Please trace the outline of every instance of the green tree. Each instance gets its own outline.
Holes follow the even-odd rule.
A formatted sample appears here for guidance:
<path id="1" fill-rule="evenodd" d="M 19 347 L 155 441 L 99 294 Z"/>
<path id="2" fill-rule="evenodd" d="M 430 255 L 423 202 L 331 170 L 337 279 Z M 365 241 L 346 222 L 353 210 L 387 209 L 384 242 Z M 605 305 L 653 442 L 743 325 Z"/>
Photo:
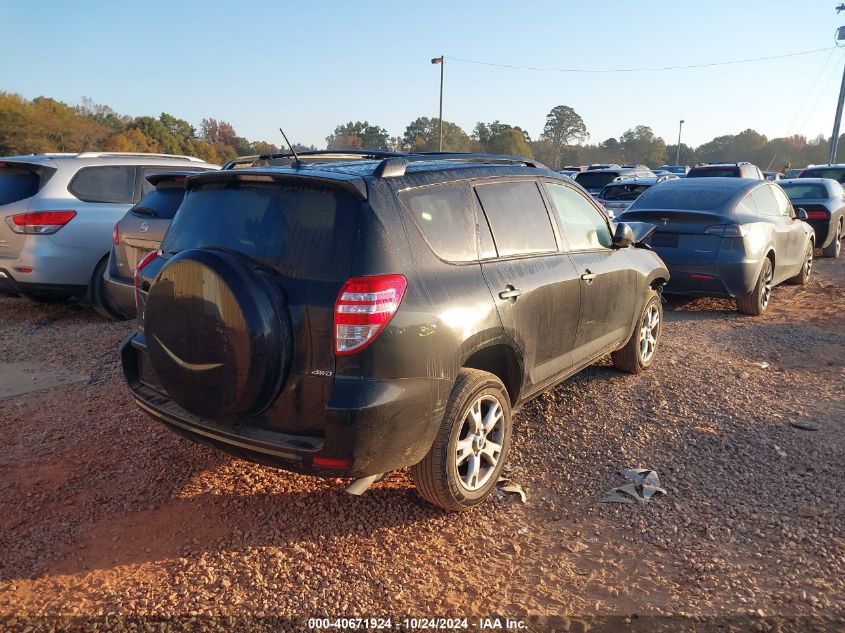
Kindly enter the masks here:
<path id="1" fill-rule="evenodd" d="M 351 121 L 343 125 L 338 125 L 332 134 L 326 138 L 327 149 L 362 149 L 387 150 L 389 145 L 389 133 L 382 127 L 370 124 L 366 121 Z"/>
<path id="2" fill-rule="evenodd" d="M 407 126 L 402 138 L 403 146 L 409 151 L 439 151 L 439 122 L 438 118 L 420 117 L 413 121 Z M 461 127 L 454 123 L 443 120 L 443 151 L 460 152 L 469 151 L 473 145 L 471 139 Z"/>
<path id="3" fill-rule="evenodd" d="M 662 164 L 666 154 L 666 145 L 662 138 L 656 137 L 649 126 L 639 125 L 627 131 L 620 137 L 619 142 L 624 158 L 627 162 L 656 166 Z"/>
<path id="4" fill-rule="evenodd" d="M 533 157 L 530 136 L 520 127 L 501 123 L 497 120 L 489 124 L 477 123 L 473 131 L 472 140 L 478 143 L 480 151 L 496 154 L 508 154 L 529 157 Z"/>
<path id="5" fill-rule="evenodd" d="M 558 105 L 548 113 L 541 138 L 550 142 L 552 150 L 552 168 L 558 170 L 563 149 L 566 145 L 582 141 L 588 137 L 587 130 L 582 118 L 570 106 Z"/>

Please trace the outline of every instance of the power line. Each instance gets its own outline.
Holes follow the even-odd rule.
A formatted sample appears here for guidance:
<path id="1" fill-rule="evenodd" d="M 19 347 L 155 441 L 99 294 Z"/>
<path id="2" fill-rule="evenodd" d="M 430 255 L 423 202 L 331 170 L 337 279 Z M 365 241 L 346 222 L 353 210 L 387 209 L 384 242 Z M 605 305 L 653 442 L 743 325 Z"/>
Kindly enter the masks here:
<path id="1" fill-rule="evenodd" d="M 830 47 L 821 48 L 779 55 L 709 63 L 676 66 L 633 68 L 599 69 L 538 67 L 503 64 L 445 56 L 449 60 L 457 62 L 516 70 L 523 70 L 570 73 L 617 73 L 646 72 L 703 68 L 781 59 L 817 53 L 831 50 Z"/>
<path id="2" fill-rule="evenodd" d="M 832 48 L 823 65 L 809 89 L 809 90 L 804 91 L 804 97 L 792 121 L 789 126 L 787 136 L 791 135 L 799 118 L 799 117 L 808 101 L 809 96 L 814 93 L 815 88 L 825 71 L 826 71 L 836 49 L 836 47 Z"/>

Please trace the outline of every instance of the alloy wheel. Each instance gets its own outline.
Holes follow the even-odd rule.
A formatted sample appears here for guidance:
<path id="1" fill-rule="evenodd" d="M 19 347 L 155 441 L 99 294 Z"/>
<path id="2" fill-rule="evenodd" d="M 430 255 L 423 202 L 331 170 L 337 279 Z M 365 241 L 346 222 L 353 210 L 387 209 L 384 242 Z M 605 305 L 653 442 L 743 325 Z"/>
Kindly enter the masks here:
<path id="1" fill-rule="evenodd" d="M 502 453 L 502 446 L 504 438 L 504 411 L 498 399 L 492 395 L 486 394 L 480 396 L 469 408 L 463 419 L 455 447 L 455 464 L 460 485 L 468 491 L 476 491 L 485 486 L 493 475 Z"/>
<path id="2" fill-rule="evenodd" d="M 657 339 L 660 323 L 660 317 L 657 305 L 650 305 L 643 317 L 640 325 L 639 348 L 640 362 L 644 365 L 648 364 L 654 355 L 657 344 Z"/>
<path id="3" fill-rule="evenodd" d="M 812 242 L 808 248 L 806 259 L 806 277 L 809 278 L 812 269 L 813 263 L 813 247 Z"/>
<path id="4" fill-rule="evenodd" d="M 770 265 L 766 270 L 764 278 L 763 289 L 761 295 L 760 305 L 764 310 L 767 306 L 770 298 L 772 288 L 773 273 Z"/>

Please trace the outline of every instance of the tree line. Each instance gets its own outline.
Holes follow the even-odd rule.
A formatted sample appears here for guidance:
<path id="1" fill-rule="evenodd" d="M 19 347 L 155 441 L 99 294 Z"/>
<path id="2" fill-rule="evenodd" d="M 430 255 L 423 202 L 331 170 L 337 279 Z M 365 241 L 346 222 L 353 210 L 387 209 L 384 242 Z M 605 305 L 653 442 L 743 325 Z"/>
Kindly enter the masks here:
<path id="1" fill-rule="evenodd" d="M 198 129 L 187 121 L 164 112 L 158 117 L 121 115 L 108 107 L 83 96 L 81 105 L 75 107 L 45 96 L 28 100 L 17 94 L 0 92 L 0 155 L 58 152 L 96 151 L 153 152 L 193 155 L 213 163 L 221 164 L 237 156 L 278 152 L 286 149 L 265 141 L 251 141 L 238 135 L 232 124 L 209 117 L 202 120 Z M 566 166 L 608 162 L 646 164 L 653 167 L 675 163 L 677 145 L 668 144 L 647 125 L 638 125 L 614 137 L 592 144 L 583 118 L 569 106 L 557 105 L 548 113 L 541 134 L 534 140 L 522 126 L 497 121 L 479 122 L 469 132 L 450 120 L 443 122 L 443 151 L 509 154 L 533 158 L 555 169 Z M 770 139 L 750 128 L 737 134 L 720 136 L 695 148 L 681 143 L 680 164 L 746 160 L 766 169 L 827 162 L 829 141 L 822 135 L 810 139 L 800 135 Z M 406 151 L 437 151 L 439 147 L 439 119 L 421 116 L 408 124 L 401 136 L 391 136 L 385 128 L 368 121 L 353 121 L 338 125 L 326 139 L 326 149 L 364 149 Z M 296 142 L 293 147 L 298 151 L 317 149 Z M 839 142 L 845 145 L 845 133 Z"/>

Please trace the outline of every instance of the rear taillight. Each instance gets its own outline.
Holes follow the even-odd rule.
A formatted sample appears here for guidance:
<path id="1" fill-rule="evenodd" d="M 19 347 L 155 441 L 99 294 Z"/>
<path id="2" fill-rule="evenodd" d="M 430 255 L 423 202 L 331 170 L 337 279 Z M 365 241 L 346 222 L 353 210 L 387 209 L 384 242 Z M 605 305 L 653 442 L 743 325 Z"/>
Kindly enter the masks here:
<path id="1" fill-rule="evenodd" d="M 120 241 L 119 226 L 118 224 L 115 224 L 113 228 L 112 240 L 114 245 L 119 245 Z"/>
<path id="2" fill-rule="evenodd" d="M 826 220 L 830 218 L 830 213 L 824 210 L 817 210 L 807 209 L 806 211 L 807 215 L 807 219 L 815 219 Z"/>
<path id="3" fill-rule="evenodd" d="M 140 305 L 139 292 L 139 275 L 142 269 L 162 252 L 158 250 L 150 253 L 139 262 L 135 268 L 133 277 L 135 301 L 136 310 L 138 310 Z"/>
<path id="4" fill-rule="evenodd" d="M 23 234 L 34 234 L 47 235 L 55 233 L 75 217 L 76 211 L 63 210 L 61 211 L 49 211 L 31 212 L 10 216 L 6 218 L 7 223 L 13 232 Z"/>
<path id="5" fill-rule="evenodd" d="M 742 225 L 729 224 L 727 225 L 714 225 L 706 228 L 703 232 L 706 234 L 716 235 L 728 238 L 745 238 L 749 233 L 748 228 Z"/>
<path id="6" fill-rule="evenodd" d="M 395 274 L 352 278 L 346 281 L 340 291 L 334 307 L 334 350 L 337 355 L 347 355 L 361 350 L 372 343 L 389 322 L 397 311 L 404 294 L 407 282 L 404 276 Z"/>

